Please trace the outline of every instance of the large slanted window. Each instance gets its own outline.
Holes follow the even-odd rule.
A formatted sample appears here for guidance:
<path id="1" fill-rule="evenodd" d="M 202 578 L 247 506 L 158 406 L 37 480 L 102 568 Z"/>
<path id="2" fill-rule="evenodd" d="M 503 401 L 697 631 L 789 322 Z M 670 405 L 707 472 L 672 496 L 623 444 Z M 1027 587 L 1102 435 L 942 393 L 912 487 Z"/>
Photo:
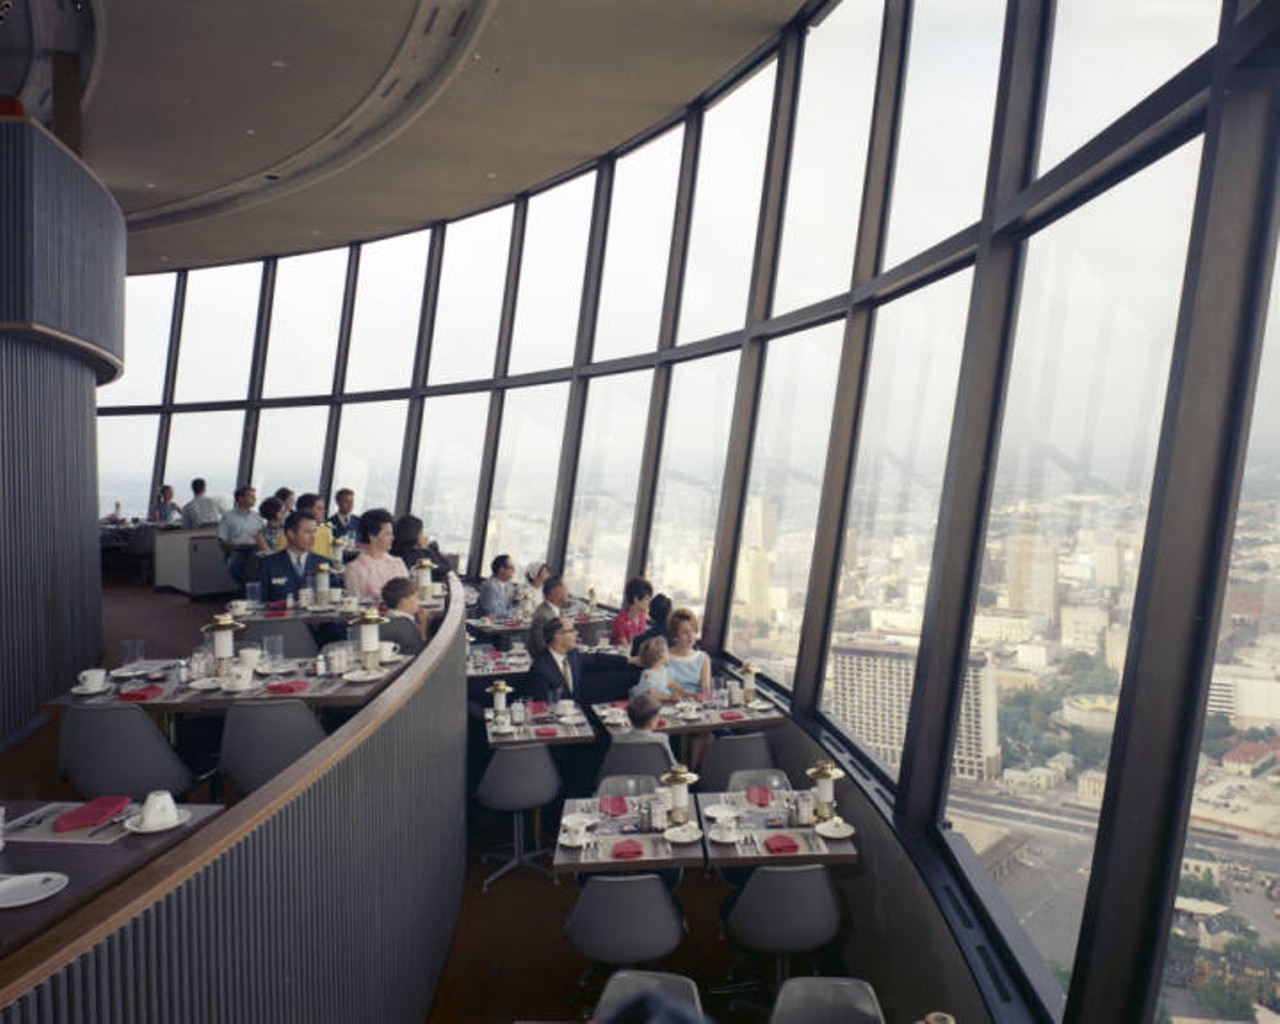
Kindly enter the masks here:
<path id="1" fill-rule="evenodd" d="M 509 205 L 452 223 L 446 228 L 443 260 L 428 372 L 428 383 L 439 384 L 492 377 L 502 309 L 513 208 Z"/>
<path id="2" fill-rule="evenodd" d="M 416 351 L 430 237 L 430 231 L 418 231 L 366 244 L 361 247 L 345 388 L 349 392 L 404 388 L 409 384 Z"/>
<path id="3" fill-rule="evenodd" d="M 459 572 L 469 572 L 468 557 L 484 443 L 485 425 L 491 398 L 487 391 L 428 399 L 423 406 L 420 444 L 411 511 L 423 519 L 428 536 L 436 539 L 442 551 L 460 555 Z"/>
<path id="4" fill-rule="evenodd" d="M 157 404 L 161 401 L 173 308 L 176 278 L 174 274 L 128 277 L 125 286 L 125 370 L 121 377 L 99 389 L 97 403 L 101 406 Z"/>
<path id="5" fill-rule="evenodd" d="M 154 457 L 158 419 L 154 416 L 114 416 L 97 418 L 99 476 L 98 487 L 100 517 L 114 513 L 118 502 L 121 515 L 130 518 L 144 518 L 149 515 L 154 496 L 150 494 L 151 468 Z M 187 481 L 174 482 L 175 500 L 183 502 Z"/>
<path id="6" fill-rule="evenodd" d="M 333 477 L 334 490 L 349 488 L 355 492 L 357 512 L 373 508 L 394 509 L 400 469 L 408 402 L 400 401 L 350 403 L 343 406 Z"/>
<path id="7" fill-rule="evenodd" d="M 263 269 L 260 262 L 189 271 L 180 344 L 175 401 L 246 400 Z"/>
<path id="8" fill-rule="evenodd" d="M 254 461 L 252 481 L 262 495 L 273 492 L 281 486 L 286 486 L 298 493 L 316 492 L 319 487 L 321 468 L 328 418 L 328 408 L 320 406 L 265 408 L 260 413 L 257 435 L 257 449 Z"/>
<path id="9" fill-rule="evenodd" d="M 334 361 L 337 345 L 349 251 L 342 248 L 282 259 L 277 262 L 263 392 L 268 397 L 329 394 L 332 389 Z"/>

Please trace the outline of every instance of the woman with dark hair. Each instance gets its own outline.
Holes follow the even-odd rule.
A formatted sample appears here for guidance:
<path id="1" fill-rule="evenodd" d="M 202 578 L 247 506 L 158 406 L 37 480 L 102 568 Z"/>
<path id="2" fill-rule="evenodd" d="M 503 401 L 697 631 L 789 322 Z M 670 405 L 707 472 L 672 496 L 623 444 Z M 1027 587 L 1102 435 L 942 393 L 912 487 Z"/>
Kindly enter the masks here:
<path id="1" fill-rule="evenodd" d="M 295 508 L 296 495 L 294 491 L 287 487 L 282 486 L 274 493 L 274 497 L 281 502 L 286 516 L 292 512 Z"/>
<path id="2" fill-rule="evenodd" d="M 285 545 L 285 537 L 283 526 L 287 513 L 283 502 L 274 495 L 265 499 L 260 503 L 258 511 L 264 523 L 261 533 L 266 543 L 267 549 L 271 551 L 281 550 Z"/>
<path id="3" fill-rule="evenodd" d="M 610 641 L 613 645 L 630 647 L 633 640 L 649 628 L 648 610 L 653 594 L 653 588 L 647 580 L 640 577 L 636 577 L 627 581 L 624 590 L 623 607 L 611 623 Z"/>
<path id="4" fill-rule="evenodd" d="M 423 521 L 414 515 L 407 514 L 397 519 L 394 525 L 391 554 L 403 561 L 410 572 L 416 569 L 418 562 L 424 559 L 431 560 L 441 574 L 447 570 L 445 559 L 434 540 L 427 541 Z"/>
<path id="5" fill-rule="evenodd" d="M 347 565 L 344 571 L 344 588 L 347 592 L 377 601 L 381 599 L 382 589 L 389 580 L 395 578 L 407 578 L 409 574 L 404 562 L 390 553 L 394 539 L 394 517 L 386 509 L 370 509 L 360 516 L 360 533 L 367 538 L 367 548 L 354 560 Z"/>

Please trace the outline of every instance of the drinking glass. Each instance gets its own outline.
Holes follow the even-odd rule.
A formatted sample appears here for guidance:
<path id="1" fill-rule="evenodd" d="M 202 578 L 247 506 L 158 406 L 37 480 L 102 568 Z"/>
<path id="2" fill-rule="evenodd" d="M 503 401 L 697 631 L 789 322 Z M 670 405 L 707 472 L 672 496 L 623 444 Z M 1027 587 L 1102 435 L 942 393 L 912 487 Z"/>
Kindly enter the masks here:
<path id="1" fill-rule="evenodd" d="M 145 641 L 136 639 L 128 639 L 121 642 L 122 659 L 121 663 L 122 667 L 128 667 L 145 659 Z"/>
<path id="2" fill-rule="evenodd" d="M 263 659 L 264 667 L 270 672 L 283 671 L 284 651 L 284 637 L 280 635 L 271 635 L 263 637 Z"/>
<path id="3" fill-rule="evenodd" d="M 249 581 L 245 583 L 245 597 L 252 605 L 256 606 L 260 604 L 262 599 L 261 586 L 260 582 L 256 581 Z"/>

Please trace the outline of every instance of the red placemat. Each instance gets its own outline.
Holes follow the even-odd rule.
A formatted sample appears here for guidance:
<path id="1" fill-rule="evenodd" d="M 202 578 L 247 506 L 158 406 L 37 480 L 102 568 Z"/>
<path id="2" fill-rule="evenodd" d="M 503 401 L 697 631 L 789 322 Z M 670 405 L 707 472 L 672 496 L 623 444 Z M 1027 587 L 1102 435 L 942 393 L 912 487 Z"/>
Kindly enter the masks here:
<path id="1" fill-rule="evenodd" d="M 628 707 L 629 703 L 627 700 L 615 700 L 610 702 L 610 706 L 617 708 L 624 709 Z"/>
<path id="2" fill-rule="evenodd" d="M 308 685 L 305 679 L 293 679 L 293 680 L 269 682 L 266 687 L 267 691 L 273 694 L 292 694 L 302 692 L 306 690 Z"/>
<path id="3" fill-rule="evenodd" d="M 534 729 L 535 735 L 540 738 L 552 738 L 558 736 L 558 729 L 553 726 L 541 726 Z"/>
<path id="4" fill-rule="evenodd" d="M 546 714 L 548 709 L 547 702 L 534 700 L 527 703 L 528 710 L 530 714 L 537 716 Z"/>
<path id="5" fill-rule="evenodd" d="M 746 799 L 757 806 L 766 807 L 772 802 L 773 796 L 773 791 L 767 787 L 752 786 L 746 789 Z"/>
<path id="6" fill-rule="evenodd" d="M 745 717 L 742 711 L 726 710 L 721 712 L 721 719 L 728 721 L 734 721 L 741 720 Z"/>
<path id="7" fill-rule="evenodd" d="M 55 819 L 53 827 L 56 832 L 63 832 L 93 827 L 104 823 L 123 811 L 130 805 L 129 796 L 100 796 L 71 811 L 66 812 Z"/>
<path id="8" fill-rule="evenodd" d="M 117 698 L 129 702 L 143 702 L 151 700 L 162 695 L 164 691 L 163 687 L 155 684 L 150 684 L 134 689 L 118 691 Z"/>
<path id="9" fill-rule="evenodd" d="M 772 836 L 765 840 L 764 847 L 772 854 L 789 854 L 798 852 L 799 847 L 797 842 L 789 835 L 781 834 Z"/>
<path id="10" fill-rule="evenodd" d="M 614 844 L 611 856 L 615 859 L 636 859 L 643 856 L 644 850 L 643 844 L 635 839 L 627 839 Z"/>
<path id="11" fill-rule="evenodd" d="M 602 796 L 599 800 L 599 808 L 602 812 L 614 817 L 622 816 L 628 813 L 628 807 L 626 798 L 622 796 Z"/>

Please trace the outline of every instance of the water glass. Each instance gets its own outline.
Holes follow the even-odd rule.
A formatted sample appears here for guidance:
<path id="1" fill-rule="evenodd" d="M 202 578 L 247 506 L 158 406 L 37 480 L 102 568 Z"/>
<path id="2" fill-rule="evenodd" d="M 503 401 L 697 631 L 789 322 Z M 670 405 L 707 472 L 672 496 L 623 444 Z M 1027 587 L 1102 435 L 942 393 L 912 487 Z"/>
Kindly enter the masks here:
<path id="1" fill-rule="evenodd" d="M 284 637 L 280 635 L 270 635 L 263 638 L 264 666 L 269 671 L 281 671 L 284 659 Z"/>
<path id="2" fill-rule="evenodd" d="M 131 639 L 122 641 L 121 647 L 122 655 L 121 665 L 127 667 L 141 661 L 145 658 L 145 644 L 144 640 Z"/>
<path id="3" fill-rule="evenodd" d="M 262 600 L 261 584 L 257 581 L 249 581 L 245 583 L 245 598 L 253 605 L 260 605 Z"/>

